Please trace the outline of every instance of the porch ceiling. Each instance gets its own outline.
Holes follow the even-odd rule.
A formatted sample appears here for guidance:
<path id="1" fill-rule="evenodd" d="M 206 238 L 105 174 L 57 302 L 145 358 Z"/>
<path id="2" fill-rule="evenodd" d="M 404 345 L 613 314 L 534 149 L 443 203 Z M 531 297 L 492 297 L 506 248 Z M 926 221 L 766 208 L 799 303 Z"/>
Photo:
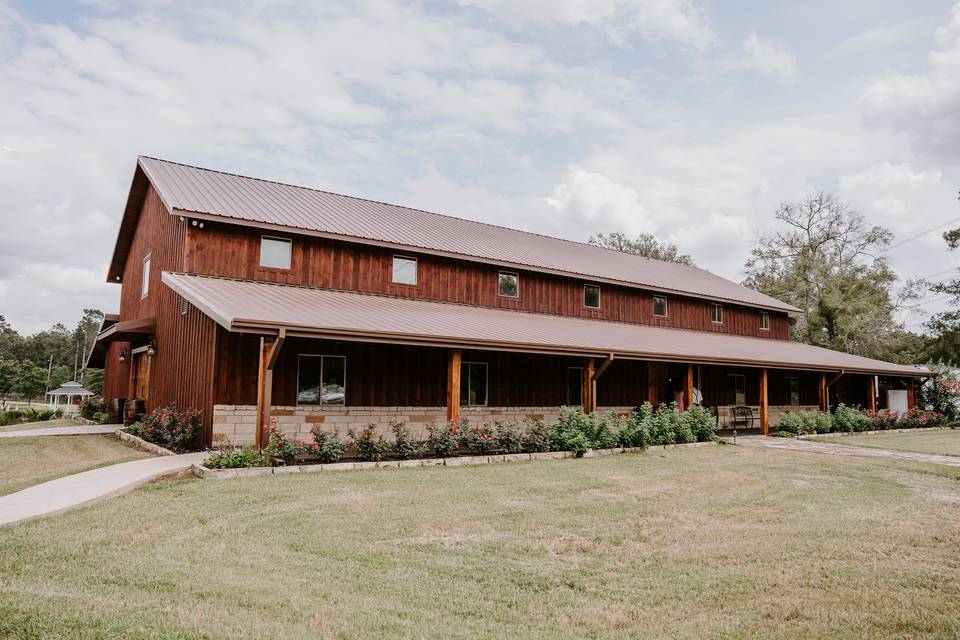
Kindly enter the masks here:
<path id="1" fill-rule="evenodd" d="M 929 376 L 925 367 L 899 365 L 793 342 L 566 317 L 286 285 L 164 272 L 161 281 L 229 331 L 275 334 L 283 327 L 289 336 L 308 336 L 321 338 L 604 357 L 612 354 L 618 358 L 826 371 L 840 371 L 906 376 Z"/>

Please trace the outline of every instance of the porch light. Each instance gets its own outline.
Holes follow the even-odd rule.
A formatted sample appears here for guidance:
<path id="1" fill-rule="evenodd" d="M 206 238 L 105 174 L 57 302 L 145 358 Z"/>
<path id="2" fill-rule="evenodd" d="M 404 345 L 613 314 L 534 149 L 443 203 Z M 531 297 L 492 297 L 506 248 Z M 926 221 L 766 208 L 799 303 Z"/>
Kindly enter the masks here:
<path id="1" fill-rule="evenodd" d="M 118 356 L 118 360 L 121 364 L 125 362 L 127 358 L 127 354 L 126 350 L 121 350 Z"/>

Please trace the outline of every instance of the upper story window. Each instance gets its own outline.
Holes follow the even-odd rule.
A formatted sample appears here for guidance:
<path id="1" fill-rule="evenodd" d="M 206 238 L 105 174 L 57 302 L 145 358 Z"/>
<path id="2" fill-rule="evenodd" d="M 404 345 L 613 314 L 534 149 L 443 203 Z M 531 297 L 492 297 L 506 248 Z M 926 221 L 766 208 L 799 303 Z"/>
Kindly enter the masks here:
<path id="1" fill-rule="evenodd" d="M 466 406 L 482 406 L 487 404 L 487 388 L 488 384 L 487 371 L 487 363 L 475 362 L 461 362 L 461 383 L 460 404 Z"/>
<path id="2" fill-rule="evenodd" d="M 313 405 L 326 404 L 345 404 L 345 372 L 346 358 L 342 356 L 310 355 L 301 354 L 298 359 L 297 394 L 297 404 Z"/>
<path id="3" fill-rule="evenodd" d="M 519 277 L 517 273 L 507 272 L 499 272 L 498 279 L 498 292 L 500 296 L 507 297 L 517 298 L 519 294 Z"/>
<path id="4" fill-rule="evenodd" d="M 765 331 L 769 330 L 770 315 L 769 312 L 760 312 L 760 329 Z"/>
<path id="5" fill-rule="evenodd" d="M 723 309 L 721 304 L 717 303 L 711 303 L 710 317 L 712 323 L 721 324 L 723 323 Z"/>
<path id="6" fill-rule="evenodd" d="M 143 260 L 141 282 L 141 299 L 146 298 L 149 292 L 149 283 L 151 267 L 151 254 L 148 254 Z"/>
<path id="7" fill-rule="evenodd" d="M 266 236 L 262 236 L 260 247 L 260 266 L 264 267 L 284 269 L 290 269 L 291 265 L 291 252 L 292 244 L 291 240 Z"/>
<path id="8" fill-rule="evenodd" d="M 392 269 L 392 282 L 397 284 L 416 285 L 418 281 L 417 276 L 417 259 L 415 258 L 400 256 L 393 256 Z"/>
<path id="9" fill-rule="evenodd" d="M 583 306 L 589 308 L 599 309 L 601 305 L 600 302 L 600 287 L 596 285 L 584 285 L 583 296 Z"/>
<path id="10" fill-rule="evenodd" d="M 653 311 L 655 316 L 666 317 L 668 316 L 668 305 L 666 296 L 659 296 L 655 295 L 653 298 Z"/>

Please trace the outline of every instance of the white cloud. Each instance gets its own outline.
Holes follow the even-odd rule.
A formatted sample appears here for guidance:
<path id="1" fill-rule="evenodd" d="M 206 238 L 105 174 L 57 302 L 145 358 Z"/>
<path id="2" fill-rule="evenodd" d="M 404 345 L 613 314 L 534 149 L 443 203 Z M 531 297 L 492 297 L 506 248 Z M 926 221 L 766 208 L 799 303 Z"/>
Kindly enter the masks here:
<path id="1" fill-rule="evenodd" d="M 796 54 L 790 50 L 777 44 L 773 41 L 759 37 L 756 33 L 752 33 L 742 44 L 744 56 L 740 60 L 738 66 L 755 70 L 763 74 L 771 76 L 783 81 L 796 80 L 798 73 Z"/>

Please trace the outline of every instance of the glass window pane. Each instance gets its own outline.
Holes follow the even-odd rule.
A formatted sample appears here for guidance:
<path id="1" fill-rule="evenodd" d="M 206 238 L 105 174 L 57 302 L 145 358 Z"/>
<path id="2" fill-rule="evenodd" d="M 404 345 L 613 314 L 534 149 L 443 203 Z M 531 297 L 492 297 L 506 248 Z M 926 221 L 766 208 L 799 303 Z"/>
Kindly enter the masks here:
<path id="1" fill-rule="evenodd" d="M 395 256 L 393 257 L 392 278 L 393 283 L 414 285 L 417 284 L 417 259 Z"/>
<path id="2" fill-rule="evenodd" d="M 277 238 L 261 237 L 260 266 L 274 268 L 289 269 L 291 265 L 291 248 L 292 244 L 290 240 L 280 239 Z"/>
<path id="3" fill-rule="evenodd" d="M 507 297 L 518 297 L 518 274 L 501 272 L 499 275 L 499 295 Z"/>
<path id="4" fill-rule="evenodd" d="M 314 356 L 300 356 L 298 360 L 298 387 L 297 404 L 319 404 L 320 400 L 319 385 L 321 372 L 322 358 Z"/>
<path id="5" fill-rule="evenodd" d="M 654 296 L 654 314 L 658 316 L 667 316 L 667 301 L 666 297 L 662 296 Z"/>
<path id="6" fill-rule="evenodd" d="M 345 394 L 345 357 L 329 356 L 324 356 L 322 366 L 322 379 L 320 391 L 320 400 L 322 404 L 344 404 Z"/>
<path id="7" fill-rule="evenodd" d="M 583 369 L 578 367 L 571 367 L 567 369 L 567 406 L 582 406 L 583 378 Z"/>
<path id="8" fill-rule="evenodd" d="M 584 290 L 584 306 L 592 308 L 600 308 L 600 287 L 593 285 L 585 285 Z"/>

